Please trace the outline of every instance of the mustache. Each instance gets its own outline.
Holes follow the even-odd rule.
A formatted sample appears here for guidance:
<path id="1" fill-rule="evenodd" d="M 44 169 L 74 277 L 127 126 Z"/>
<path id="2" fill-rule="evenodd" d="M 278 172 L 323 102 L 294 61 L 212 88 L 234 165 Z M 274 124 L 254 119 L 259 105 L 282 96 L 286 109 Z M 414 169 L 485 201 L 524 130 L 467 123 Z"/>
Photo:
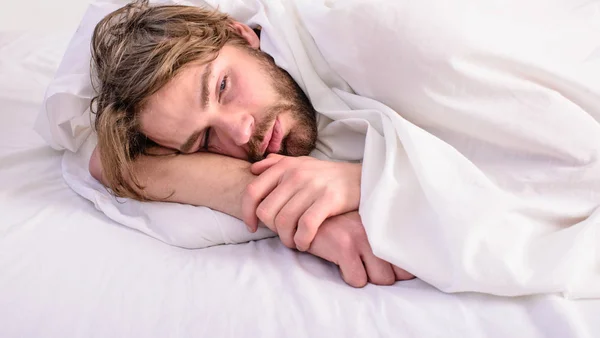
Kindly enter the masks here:
<path id="1" fill-rule="evenodd" d="M 249 151 L 248 157 L 250 162 L 254 163 L 264 159 L 264 154 L 260 152 L 260 147 L 264 140 L 266 136 L 266 134 L 270 129 L 278 115 L 285 111 L 293 109 L 293 105 L 286 103 L 282 104 L 278 104 L 268 108 L 263 114 L 264 118 L 262 120 L 257 126 L 253 135 L 248 143 Z"/>

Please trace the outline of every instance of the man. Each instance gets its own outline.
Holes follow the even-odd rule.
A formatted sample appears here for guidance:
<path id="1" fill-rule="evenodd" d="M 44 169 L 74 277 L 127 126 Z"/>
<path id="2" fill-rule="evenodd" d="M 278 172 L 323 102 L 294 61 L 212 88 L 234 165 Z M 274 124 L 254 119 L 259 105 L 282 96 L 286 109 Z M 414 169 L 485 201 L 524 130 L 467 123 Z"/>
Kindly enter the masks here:
<path id="1" fill-rule="evenodd" d="M 359 287 L 369 281 L 376 284 L 387 284 L 414 277 L 409 273 L 374 256 L 368 242 L 357 211 L 360 198 L 361 165 L 353 163 L 333 163 L 306 157 L 315 146 L 317 129 L 315 112 L 306 96 L 286 71 L 276 66 L 271 57 L 259 50 L 259 36 L 249 27 L 215 11 L 187 6 L 149 6 L 146 1 L 138 1 L 113 12 L 99 23 L 92 38 L 92 58 L 97 95 L 92 103 L 97 114 L 95 125 L 98 135 L 98 145 L 90 161 L 90 172 L 118 196 L 146 200 L 160 200 L 206 206 L 244 220 L 252 232 L 256 230 L 259 220 L 278 234 L 286 246 L 309 252 L 339 265 L 344 279 L 348 284 Z"/>

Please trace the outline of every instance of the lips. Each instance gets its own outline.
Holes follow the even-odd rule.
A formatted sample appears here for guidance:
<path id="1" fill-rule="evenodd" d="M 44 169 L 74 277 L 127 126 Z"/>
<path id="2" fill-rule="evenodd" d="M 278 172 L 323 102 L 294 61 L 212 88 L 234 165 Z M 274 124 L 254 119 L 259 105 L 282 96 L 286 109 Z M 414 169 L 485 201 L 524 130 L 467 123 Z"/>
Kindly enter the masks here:
<path id="1" fill-rule="evenodd" d="M 281 145 L 283 138 L 283 129 L 280 122 L 278 118 L 277 118 L 273 127 L 270 139 L 268 146 L 266 150 L 269 153 L 277 153 L 280 151 Z"/>
<path id="2" fill-rule="evenodd" d="M 267 153 L 278 153 L 280 149 L 283 138 L 283 129 L 279 120 L 279 118 L 277 118 L 274 123 L 271 129 L 266 133 L 264 138 L 262 142 L 259 149 L 261 154 L 265 155 Z"/>
<path id="3" fill-rule="evenodd" d="M 272 137 L 274 129 L 274 127 L 272 127 L 265 135 L 263 141 L 261 142 L 259 150 L 260 150 L 260 154 L 264 154 L 267 150 L 270 144 L 270 141 Z M 277 123 L 276 121 L 275 124 Z"/>

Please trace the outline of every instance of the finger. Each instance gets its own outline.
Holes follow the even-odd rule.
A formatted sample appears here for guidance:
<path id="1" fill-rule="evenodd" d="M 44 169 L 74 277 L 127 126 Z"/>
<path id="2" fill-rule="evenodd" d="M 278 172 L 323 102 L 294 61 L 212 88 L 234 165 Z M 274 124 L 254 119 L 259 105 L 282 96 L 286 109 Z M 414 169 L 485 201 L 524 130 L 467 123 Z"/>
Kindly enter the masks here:
<path id="1" fill-rule="evenodd" d="M 275 227 L 279 230 L 277 231 L 285 232 L 285 235 L 280 233 L 280 237 L 285 238 L 286 242 L 284 242 L 288 247 L 297 248 L 296 238 L 299 225 L 298 224 L 300 218 L 305 212 L 314 202 L 314 195 L 308 189 L 299 189 L 281 209 L 274 219 Z M 310 244 L 302 251 L 306 251 Z M 313 239 L 311 238 L 311 243 Z"/>
<path id="2" fill-rule="evenodd" d="M 276 225 L 275 219 L 280 211 L 293 196 L 297 194 L 301 187 L 288 180 L 284 180 L 275 182 L 275 185 L 272 189 L 262 200 L 257 207 L 256 214 L 259 219 L 269 227 L 275 227 Z"/>
<path id="3" fill-rule="evenodd" d="M 358 255 L 354 258 L 349 260 L 341 261 L 339 265 L 340 273 L 343 280 L 349 285 L 356 288 L 361 288 L 366 285 L 368 280 L 367 273 L 363 264 Z"/>
<path id="4" fill-rule="evenodd" d="M 364 263 L 366 271 L 367 271 L 368 279 L 371 283 L 378 285 L 392 285 L 395 281 L 395 275 L 391 264 L 379 258 L 374 255 L 366 234 L 366 232 L 362 224 L 354 224 L 355 226 L 356 236 L 361 239 L 359 242 L 355 242 L 357 246 L 357 249 L 360 253 L 361 258 Z"/>
<path id="5" fill-rule="evenodd" d="M 330 224 L 324 224 L 319 230 L 318 236 L 314 240 L 308 251 L 312 255 L 319 257 L 335 264 L 339 266 L 339 250 L 333 245 L 331 245 L 331 237 L 334 233 L 330 229 Z"/>
<path id="6" fill-rule="evenodd" d="M 398 267 L 394 265 L 392 265 L 393 270 L 395 275 L 395 279 L 398 281 L 408 280 L 413 279 L 416 277 L 405 270 Z"/>
<path id="7" fill-rule="evenodd" d="M 341 276 L 346 283 L 354 287 L 362 287 L 366 285 L 367 281 L 367 276 L 366 271 L 359 254 L 352 244 L 352 241 L 339 241 L 336 222 L 325 222 L 319 229 L 318 234 L 315 238 L 308 251 L 310 253 L 338 265 Z M 340 243 L 347 243 L 344 245 L 340 245 Z"/>
<path id="8" fill-rule="evenodd" d="M 256 178 L 246 187 L 242 197 L 242 219 L 252 232 L 256 231 L 258 224 L 257 208 L 263 200 L 277 185 L 281 176 L 284 172 L 283 168 L 272 167 Z"/>
<path id="9" fill-rule="evenodd" d="M 355 258 L 350 260 L 346 259 L 341 261 L 339 259 L 339 252 L 336 252 L 336 248 L 328 241 L 323 237 L 317 236 L 309 249 L 309 253 L 338 265 L 341 277 L 349 285 L 358 288 L 364 287 L 367 283 L 367 276 L 366 271 L 357 253 Z"/>
<path id="10" fill-rule="evenodd" d="M 246 192 L 242 198 L 242 220 L 246 225 L 248 230 L 252 233 L 256 232 L 258 230 L 259 222 L 258 218 L 255 212 L 256 208 L 257 207 L 253 206 L 258 204 L 254 203 L 252 197 L 248 197 Z"/>
<path id="11" fill-rule="evenodd" d="M 362 255 L 362 257 L 368 278 L 368 281 L 373 284 L 380 285 L 392 285 L 396 281 L 396 277 L 393 269 L 391 264 L 375 256 L 371 251 L 367 253 Z"/>
<path id="12" fill-rule="evenodd" d="M 298 250 L 305 251 L 309 249 L 311 243 L 314 239 L 320 226 L 331 214 L 331 209 L 329 205 L 320 200 L 318 200 L 310 206 L 302 215 L 298 221 L 297 231 L 294 238 L 294 241 Z"/>
<path id="13" fill-rule="evenodd" d="M 263 173 L 263 172 L 279 162 L 281 160 L 285 157 L 284 156 L 275 154 L 271 154 L 265 159 L 260 161 L 253 164 L 252 164 L 250 168 L 252 173 L 255 175 L 259 175 Z"/>
<path id="14" fill-rule="evenodd" d="M 287 222 L 286 220 L 278 222 L 275 221 L 276 217 L 282 209 L 295 194 L 299 188 L 294 186 L 288 181 L 286 181 L 276 187 L 259 205 L 256 210 L 257 217 L 269 228 L 277 233 L 284 244 L 291 248 L 295 248 L 293 238 L 297 222 L 291 223 Z"/>

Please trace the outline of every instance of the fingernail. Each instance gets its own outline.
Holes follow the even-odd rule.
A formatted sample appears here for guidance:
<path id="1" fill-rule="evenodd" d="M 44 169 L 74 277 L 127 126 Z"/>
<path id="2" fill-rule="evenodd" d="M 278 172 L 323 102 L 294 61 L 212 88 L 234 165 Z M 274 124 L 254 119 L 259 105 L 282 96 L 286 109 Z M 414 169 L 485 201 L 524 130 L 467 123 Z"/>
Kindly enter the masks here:
<path id="1" fill-rule="evenodd" d="M 253 228 L 251 226 L 247 225 L 247 228 L 249 232 L 254 233 Z"/>

